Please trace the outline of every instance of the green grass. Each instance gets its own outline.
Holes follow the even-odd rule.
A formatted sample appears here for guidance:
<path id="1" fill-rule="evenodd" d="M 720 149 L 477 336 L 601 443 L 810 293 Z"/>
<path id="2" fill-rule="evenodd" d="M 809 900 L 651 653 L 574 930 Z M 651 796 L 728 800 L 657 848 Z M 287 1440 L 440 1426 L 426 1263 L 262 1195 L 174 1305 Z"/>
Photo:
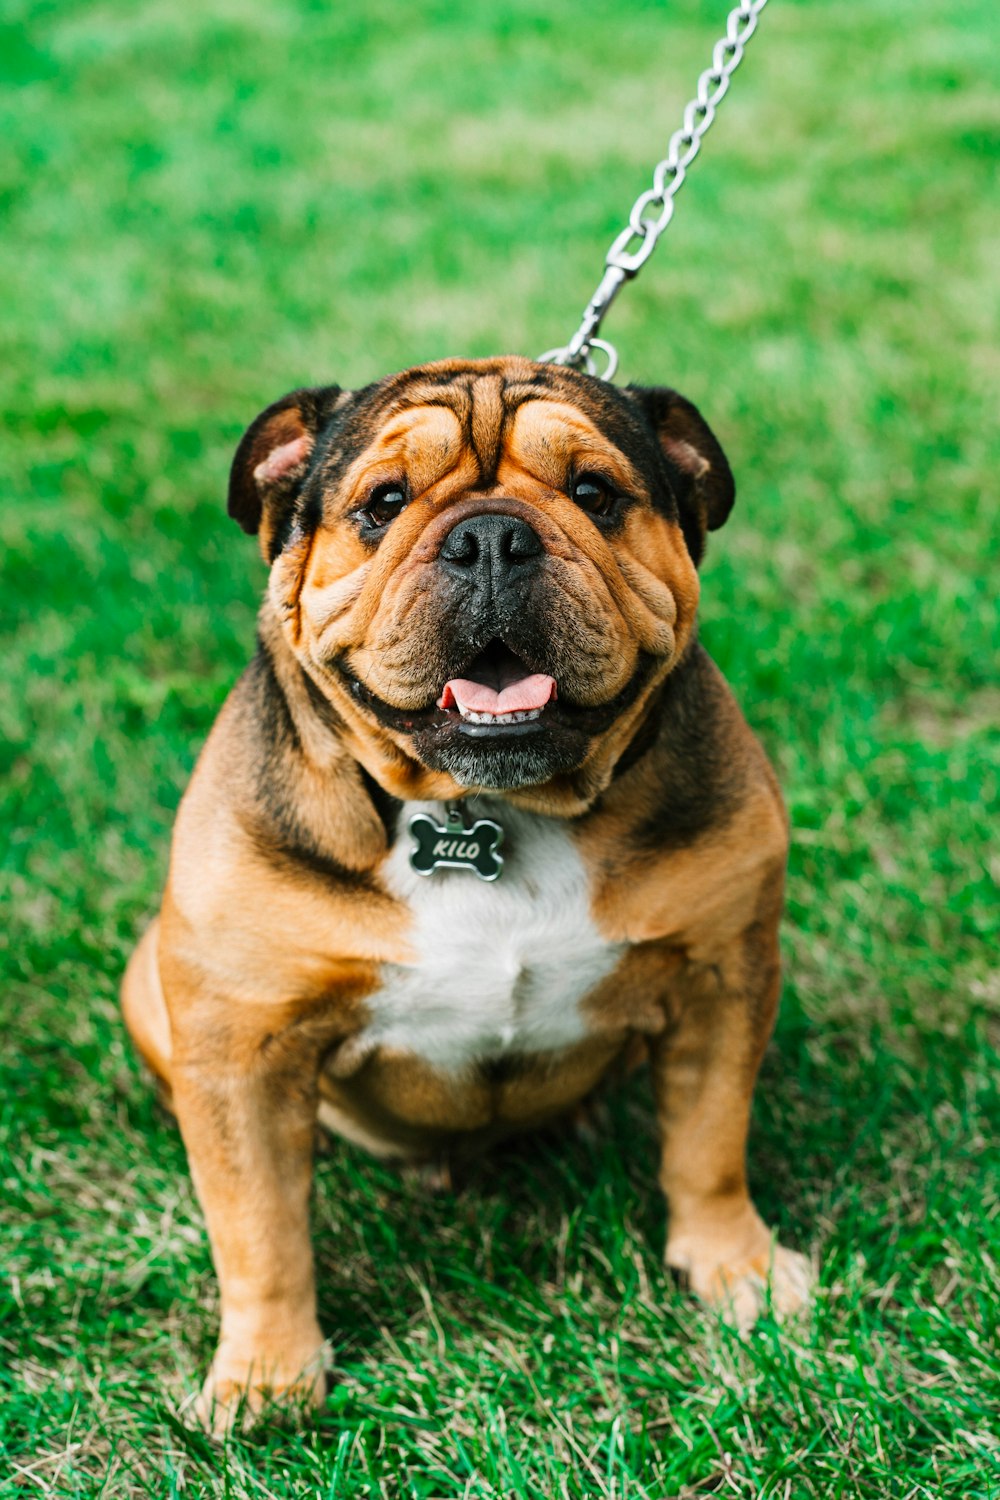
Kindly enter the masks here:
<path id="1" fill-rule="evenodd" d="M 308 0 L 12 4 L 0 34 L 0 253 L 3 445 L 3 1011 L 0 1494 L 61 1496 L 766 1497 L 1000 1497 L 997 925 L 987 839 L 996 805 L 996 328 L 994 6 L 986 0 L 774 0 L 681 199 L 666 241 L 611 316 L 627 378 L 674 383 L 703 407 L 735 463 L 741 497 L 704 570 L 704 636 L 779 766 L 794 820 L 783 1011 L 755 1105 L 751 1176 L 763 1212 L 823 1267 L 814 1323 L 794 1337 L 767 1323 L 743 1343 L 677 1294 L 659 1267 L 665 1226 L 645 1087 L 611 1096 L 598 1145 L 555 1136 L 504 1151 L 470 1173 L 458 1196 L 433 1200 L 341 1146 L 320 1163 L 315 1221 L 323 1321 L 336 1342 L 339 1382 L 316 1425 L 212 1445 L 177 1416 L 212 1350 L 217 1291 L 180 1141 L 154 1104 L 118 1021 L 115 992 L 128 949 L 159 898 L 173 811 L 206 730 L 251 648 L 261 565 L 222 507 L 228 457 L 246 421 L 291 386 L 330 378 L 352 384 L 433 356 L 538 351 L 569 336 L 614 232 L 704 66 L 726 7 L 689 0 L 614 8 L 588 0 L 313 4 Z"/>

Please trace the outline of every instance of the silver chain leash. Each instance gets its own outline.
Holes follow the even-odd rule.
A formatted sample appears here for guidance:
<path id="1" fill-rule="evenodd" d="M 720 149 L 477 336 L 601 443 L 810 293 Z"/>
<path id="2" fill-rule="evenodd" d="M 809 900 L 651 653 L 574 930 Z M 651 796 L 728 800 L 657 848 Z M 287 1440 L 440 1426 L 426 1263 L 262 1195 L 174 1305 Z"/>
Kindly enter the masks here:
<path id="1" fill-rule="evenodd" d="M 699 76 L 696 95 L 685 107 L 682 126 L 671 136 L 667 156 L 655 166 L 652 187 L 640 194 L 630 210 L 628 223 L 614 240 L 606 255 L 604 275 L 586 308 L 578 330 L 565 347 L 553 349 L 539 356 L 540 361 L 566 365 L 593 375 L 599 374 L 592 352 L 600 349 L 607 361 L 602 378 L 612 381 L 619 365 L 615 346 L 597 336 L 603 319 L 622 286 L 640 271 L 673 217 L 675 198 L 713 120 L 719 103 L 728 90 L 730 79 L 743 57 L 745 45 L 756 29 L 758 17 L 768 0 L 742 0 L 728 15 L 725 35 L 713 49 L 712 65 Z"/>

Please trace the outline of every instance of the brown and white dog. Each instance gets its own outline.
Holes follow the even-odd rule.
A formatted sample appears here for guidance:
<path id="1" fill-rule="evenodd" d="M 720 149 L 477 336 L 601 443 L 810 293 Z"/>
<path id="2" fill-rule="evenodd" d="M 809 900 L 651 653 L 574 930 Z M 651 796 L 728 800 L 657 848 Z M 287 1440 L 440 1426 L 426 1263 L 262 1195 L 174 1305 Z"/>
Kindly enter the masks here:
<path id="1" fill-rule="evenodd" d="M 669 389 L 618 389 L 565 369 L 506 358 L 432 363 L 352 393 L 334 387 L 295 391 L 260 414 L 240 443 L 231 474 L 229 512 L 258 539 L 271 572 L 255 657 L 221 711 L 179 810 L 163 909 L 139 945 L 124 980 L 124 1012 L 136 1045 L 166 1087 L 181 1126 L 221 1285 L 221 1335 L 200 1408 L 217 1426 L 272 1395 L 320 1400 L 324 1381 L 308 1219 L 316 1120 L 382 1157 L 426 1162 L 569 1112 L 639 1039 L 648 1051 L 662 1142 L 659 1180 L 670 1205 L 666 1258 L 701 1296 L 749 1324 L 769 1292 L 779 1313 L 809 1300 L 808 1262 L 776 1244 L 747 1195 L 745 1149 L 751 1093 L 779 1000 L 778 935 L 788 830 L 769 763 L 694 632 L 704 534 L 726 520 L 735 496 L 729 465 L 696 408 Z M 423 811 L 440 825 L 449 801 L 504 827 L 502 879 L 487 883 L 471 868 L 413 869 L 408 819 Z"/>

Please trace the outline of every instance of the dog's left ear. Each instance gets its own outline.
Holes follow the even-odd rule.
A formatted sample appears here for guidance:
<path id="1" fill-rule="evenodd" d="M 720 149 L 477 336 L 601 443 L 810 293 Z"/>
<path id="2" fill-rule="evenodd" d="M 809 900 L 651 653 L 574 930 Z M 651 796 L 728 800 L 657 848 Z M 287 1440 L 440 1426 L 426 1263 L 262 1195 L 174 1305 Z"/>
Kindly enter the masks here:
<path id="1" fill-rule="evenodd" d="M 339 386 L 295 390 L 265 409 L 247 429 L 236 451 L 230 472 L 228 512 L 248 534 L 258 534 L 265 560 L 272 561 L 284 542 L 318 437 L 344 395 Z"/>
<path id="2" fill-rule="evenodd" d="M 716 438 L 694 405 L 672 389 L 629 386 L 627 391 L 639 405 L 654 431 L 664 458 L 679 507 L 681 525 L 691 557 L 697 563 L 703 554 L 706 531 L 719 528 L 728 517 L 735 499 L 735 482 L 728 462 Z"/>

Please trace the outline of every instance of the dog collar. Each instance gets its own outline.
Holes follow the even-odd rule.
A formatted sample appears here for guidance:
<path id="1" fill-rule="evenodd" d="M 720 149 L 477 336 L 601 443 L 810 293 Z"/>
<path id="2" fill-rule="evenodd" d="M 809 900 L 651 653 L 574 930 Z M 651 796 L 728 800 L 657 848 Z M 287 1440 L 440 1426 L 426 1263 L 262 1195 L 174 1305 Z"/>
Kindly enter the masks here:
<path id="1" fill-rule="evenodd" d="M 415 873 L 429 877 L 442 868 L 471 870 L 483 881 L 493 882 L 501 876 L 504 861 L 499 851 L 504 839 L 504 831 L 501 825 L 490 819 L 478 819 L 471 828 L 467 827 L 460 806 L 453 802 L 447 804 L 445 824 L 439 824 L 426 813 L 416 813 L 409 820 L 408 829 L 415 842 L 410 851 L 410 864 Z"/>

